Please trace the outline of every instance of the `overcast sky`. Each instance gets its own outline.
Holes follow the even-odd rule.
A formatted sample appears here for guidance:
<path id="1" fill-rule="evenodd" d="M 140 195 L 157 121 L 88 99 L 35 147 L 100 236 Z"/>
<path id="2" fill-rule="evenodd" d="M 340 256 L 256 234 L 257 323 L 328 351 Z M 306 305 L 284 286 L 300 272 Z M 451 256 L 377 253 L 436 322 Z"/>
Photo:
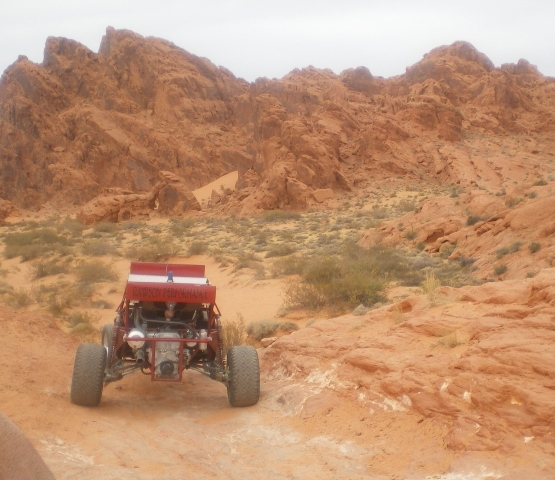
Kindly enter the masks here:
<path id="1" fill-rule="evenodd" d="M 226 67 L 239 77 L 252 81 L 259 77 L 280 78 L 292 70 L 312 65 L 318 68 L 329 68 L 336 73 L 348 68 L 365 66 L 376 76 L 390 77 L 404 73 L 406 67 L 418 62 L 430 49 L 459 40 L 467 40 L 491 59 L 496 66 L 506 63 L 515 63 L 522 57 L 537 66 L 544 75 L 555 76 L 555 0 L 462 0 L 284 0 L 276 1 L 254 0 L 25 0 L 2 0 L 0 11 L 0 71 L 4 71 L 20 55 L 25 55 L 33 62 L 42 63 L 45 40 L 49 35 L 75 39 L 97 53 L 107 26 L 132 30 L 144 36 L 161 37 L 198 56 L 206 57 L 214 63 Z"/>

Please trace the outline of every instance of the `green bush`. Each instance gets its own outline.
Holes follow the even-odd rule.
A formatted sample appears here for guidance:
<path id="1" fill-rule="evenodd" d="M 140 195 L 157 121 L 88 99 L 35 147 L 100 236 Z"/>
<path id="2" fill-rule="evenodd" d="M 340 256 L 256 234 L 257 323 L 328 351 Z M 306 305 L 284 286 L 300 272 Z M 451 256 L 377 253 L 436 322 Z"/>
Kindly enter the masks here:
<path id="1" fill-rule="evenodd" d="M 154 262 L 163 261 L 175 256 L 179 253 L 180 249 L 174 242 L 173 238 L 169 236 L 153 236 L 146 242 L 138 246 L 133 246 L 127 249 L 125 253 L 125 257 L 133 261 L 150 261 Z"/>
<path id="2" fill-rule="evenodd" d="M 37 279 L 68 272 L 69 270 L 69 261 L 62 262 L 58 259 L 51 259 L 49 260 L 40 260 L 35 262 L 31 268 L 31 275 L 33 279 Z"/>
<path id="3" fill-rule="evenodd" d="M 291 275 L 299 275 L 303 272 L 306 267 L 307 259 L 304 257 L 293 255 L 292 256 L 282 257 L 275 260 L 272 265 L 271 272 L 272 276 L 275 277 Z"/>
<path id="4" fill-rule="evenodd" d="M 84 262 L 78 265 L 75 270 L 75 274 L 79 282 L 84 284 L 106 282 L 117 280 L 117 274 L 113 271 L 113 267 L 109 264 L 97 261 L 93 261 L 89 262 Z"/>
<path id="5" fill-rule="evenodd" d="M 475 225 L 477 223 L 482 220 L 480 216 L 475 215 L 471 215 L 467 217 L 466 225 L 469 226 Z"/>
<path id="6" fill-rule="evenodd" d="M 252 322 L 247 325 L 246 330 L 247 335 L 248 335 L 254 339 L 259 341 L 263 338 L 271 337 L 278 329 L 280 323 L 276 321 L 272 320 L 259 320 L 261 321 Z"/>
<path id="7" fill-rule="evenodd" d="M 295 248 L 288 244 L 277 244 L 279 245 L 274 245 L 270 247 L 265 256 L 266 258 L 277 257 L 281 257 L 289 255 L 295 252 Z"/>
<path id="8" fill-rule="evenodd" d="M 502 264 L 495 267 L 494 272 L 494 274 L 498 276 L 502 275 L 507 272 L 508 268 L 508 266 L 504 264 Z"/>
<path id="9" fill-rule="evenodd" d="M 10 234 L 5 237 L 4 241 L 6 245 L 4 253 L 5 258 L 14 258 L 18 256 L 22 256 L 22 261 L 27 261 L 41 256 L 47 253 L 53 252 L 68 253 L 63 250 L 63 246 L 67 245 L 67 240 L 64 236 L 58 235 L 56 231 L 52 228 L 42 228 L 22 232 Z"/>
<path id="10" fill-rule="evenodd" d="M 193 241 L 190 245 L 188 249 L 188 255 L 200 255 L 205 253 L 208 249 L 208 245 L 206 242 L 200 241 Z"/>
<path id="11" fill-rule="evenodd" d="M 298 213 L 279 210 L 273 210 L 269 211 L 262 216 L 262 220 L 268 222 L 286 222 L 290 220 L 299 220 L 303 217 Z"/>
<path id="12" fill-rule="evenodd" d="M 537 242 L 531 242 L 528 246 L 529 251 L 533 254 L 539 251 L 541 247 L 541 244 Z"/>
<path id="13" fill-rule="evenodd" d="M 194 220 L 190 219 L 173 219 L 170 225 L 170 232 L 177 236 L 182 236 L 190 233 L 195 224 Z"/>
<path id="14" fill-rule="evenodd" d="M 499 259 L 506 255 L 514 253 L 520 250 L 522 243 L 517 241 L 518 242 L 514 242 L 508 247 L 503 247 L 497 250 L 496 253 L 497 258 Z"/>
<path id="15" fill-rule="evenodd" d="M 13 290 L 8 293 L 7 303 L 12 307 L 17 309 L 33 304 L 33 297 L 30 291 L 24 288 L 19 288 L 14 290 Z"/>
<path id="16" fill-rule="evenodd" d="M 397 208 L 403 212 L 406 212 L 415 211 L 417 207 L 416 201 L 404 199 L 400 201 Z"/>
<path id="17" fill-rule="evenodd" d="M 118 228 L 117 224 L 110 222 L 106 220 L 103 220 L 93 225 L 93 231 L 99 233 L 114 233 Z"/>
<path id="18" fill-rule="evenodd" d="M 86 337 L 97 332 L 93 325 L 93 323 L 99 320 L 99 318 L 87 312 L 77 311 L 69 314 L 65 321 L 67 326 L 71 333 L 81 337 Z"/>
<path id="19" fill-rule="evenodd" d="M 222 339 L 224 347 L 224 358 L 225 358 L 229 349 L 230 348 L 237 345 L 241 345 L 245 344 L 246 336 L 244 320 L 241 314 L 238 314 L 236 320 L 227 320 L 222 323 Z"/>
<path id="20" fill-rule="evenodd" d="M 260 265 L 261 259 L 256 256 L 253 252 L 242 252 L 237 258 L 235 262 L 235 271 L 245 268 L 249 268 L 258 269 Z"/>
<path id="21" fill-rule="evenodd" d="M 512 197 L 508 199 L 505 201 L 507 207 L 511 208 L 517 205 L 523 201 L 523 198 L 521 197 Z"/>
<path id="22" fill-rule="evenodd" d="M 519 251 L 522 244 L 522 242 L 516 241 L 518 242 L 513 242 L 509 247 L 509 252 L 512 253 Z"/>
<path id="23" fill-rule="evenodd" d="M 309 260 L 298 281 L 293 281 L 286 287 L 285 294 L 286 304 L 292 308 L 302 308 L 317 309 L 325 306 L 335 310 L 345 310 L 354 308 L 361 304 L 368 306 L 383 300 L 384 289 L 389 281 L 395 280 L 407 285 L 417 285 L 423 276 L 415 271 L 399 253 L 393 249 L 381 246 L 364 249 L 355 244 L 350 243 L 344 246 L 339 256 L 331 256 L 315 257 Z"/>
<path id="24" fill-rule="evenodd" d="M 115 254 L 117 251 L 117 247 L 111 244 L 105 240 L 98 240 L 94 239 L 84 244 L 82 248 L 82 252 L 84 255 L 95 256 L 99 256 Z"/>

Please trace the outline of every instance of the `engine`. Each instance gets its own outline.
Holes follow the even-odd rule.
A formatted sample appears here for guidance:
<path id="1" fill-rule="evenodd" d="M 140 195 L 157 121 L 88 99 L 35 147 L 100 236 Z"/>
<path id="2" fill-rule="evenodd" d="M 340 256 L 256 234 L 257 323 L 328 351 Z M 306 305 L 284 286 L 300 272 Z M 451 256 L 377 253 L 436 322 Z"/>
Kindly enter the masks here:
<path id="1" fill-rule="evenodd" d="M 149 361 L 155 372 L 155 377 L 172 378 L 179 378 L 179 373 L 178 369 L 180 342 L 169 342 L 158 341 L 155 348 L 154 363 L 153 362 L 152 347 L 148 352 Z M 168 330 L 146 334 L 148 338 L 181 338 L 179 332 Z M 189 350 L 184 347 L 183 358 L 183 364 L 185 365 L 189 362 L 190 354 Z"/>

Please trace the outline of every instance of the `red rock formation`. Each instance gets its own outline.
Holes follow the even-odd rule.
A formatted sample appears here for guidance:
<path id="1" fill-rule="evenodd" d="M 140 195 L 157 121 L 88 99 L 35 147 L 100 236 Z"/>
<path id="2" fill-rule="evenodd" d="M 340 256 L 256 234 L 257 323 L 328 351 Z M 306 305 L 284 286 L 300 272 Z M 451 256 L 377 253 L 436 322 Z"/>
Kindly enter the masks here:
<path id="1" fill-rule="evenodd" d="M 555 334 L 552 317 L 555 300 L 555 270 L 548 268 L 532 280 L 499 282 L 459 289 L 441 288 L 434 303 L 422 296 L 409 297 L 394 305 L 386 306 L 358 317 L 351 316 L 319 321 L 288 336 L 279 338 L 263 351 L 262 369 L 270 375 L 280 374 L 302 384 L 303 378 L 308 385 L 318 376 L 322 388 L 309 396 L 324 397 L 326 390 L 351 398 L 374 412 L 413 411 L 425 418 L 433 418 L 444 425 L 445 446 L 452 451 L 495 451 L 516 456 L 525 448 L 536 458 L 552 456 L 555 452 L 555 442 L 552 434 L 554 409 L 553 396 L 555 363 Z M 301 397 L 298 404 L 285 406 L 302 414 L 305 402 Z M 395 324 L 392 320 L 392 311 L 402 315 L 402 321 Z"/>
<path id="2" fill-rule="evenodd" d="M 554 80 L 543 76 L 524 60 L 498 68 L 468 43 L 460 42 L 433 50 L 401 76 L 388 79 L 374 77 L 364 66 L 338 74 L 310 67 L 294 71 L 279 80 L 260 79 L 249 85 L 226 70 L 160 39 L 145 38 L 129 31 L 108 28 L 97 54 L 74 41 L 61 38 L 48 38 L 42 65 L 35 65 L 22 56 L 5 72 L 0 83 L 0 197 L 21 208 L 36 209 L 47 203 L 66 209 L 83 205 L 108 188 L 117 187 L 144 195 L 158 183 L 158 171 L 168 171 L 187 181 L 186 190 L 193 190 L 233 170 L 239 170 L 238 191 L 222 208 L 239 210 L 285 208 L 302 209 L 314 202 L 313 190 L 330 188 L 339 192 L 366 186 L 385 177 L 400 175 L 410 179 L 500 189 L 515 181 L 515 166 L 528 161 L 531 151 L 542 152 L 550 148 L 546 133 L 553 133 Z M 499 147 L 497 158 L 487 160 L 482 154 L 493 139 Z M 508 134 L 531 140 L 530 149 L 515 149 L 515 141 Z"/>

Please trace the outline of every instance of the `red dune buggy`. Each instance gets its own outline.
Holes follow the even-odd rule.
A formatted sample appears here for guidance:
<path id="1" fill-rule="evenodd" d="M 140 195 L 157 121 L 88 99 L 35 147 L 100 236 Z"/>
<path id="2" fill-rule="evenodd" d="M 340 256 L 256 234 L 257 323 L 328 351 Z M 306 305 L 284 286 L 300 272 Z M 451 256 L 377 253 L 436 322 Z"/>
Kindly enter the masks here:
<path id="1" fill-rule="evenodd" d="M 122 300 L 118 308 L 114 322 L 103 327 L 101 335 L 101 344 L 83 343 L 78 348 L 75 357 L 71 389 L 71 401 L 78 405 L 97 406 L 100 402 L 104 386 L 138 370 L 149 376 L 152 381 L 180 382 L 185 369 L 195 370 L 225 384 L 230 404 L 235 407 L 251 406 L 259 402 L 260 378 L 258 356 L 254 347 L 243 345 L 230 347 L 225 360 L 219 309 L 216 305 L 216 287 L 209 284 L 205 276 L 205 266 L 199 265 L 134 262 L 130 266 L 130 271 Z"/>

